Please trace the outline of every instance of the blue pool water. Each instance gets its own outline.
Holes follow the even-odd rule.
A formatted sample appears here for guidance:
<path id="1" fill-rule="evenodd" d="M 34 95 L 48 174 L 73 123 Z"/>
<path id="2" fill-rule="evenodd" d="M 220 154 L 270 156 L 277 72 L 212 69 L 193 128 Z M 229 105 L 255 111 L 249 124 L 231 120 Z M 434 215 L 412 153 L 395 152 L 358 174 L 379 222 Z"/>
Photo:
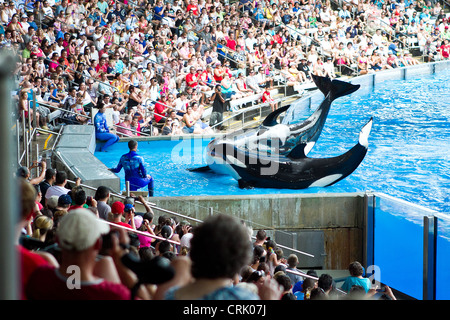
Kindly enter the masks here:
<path id="1" fill-rule="evenodd" d="M 196 139 L 188 140 L 139 142 L 139 153 L 145 157 L 148 171 L 155 179 L 155 196 L 226 195 L 261 194 L 347 192 L 378 191 L 445 213 L 450 213 L 450 105 L 450 92 L 447 81 L 450 77 L 450 70 L 436 74 L 406 81 L 396 80 L 385 81 L 374 88 L 363 88 L 349 96 L 340 98 L 333 103 L 322 134 L 308 157 L 330 157 L 339 155 L 345 152 L 357 143 L 360 129 L 373 115 L 374 121 L 369 140 L 369 148 L 367 156 L 353 174 L 334 185 L 326 188 L 314 188 L 302 190 L 278 189 L 253 189 L 245 190 L 238 188 L 237 181 L 228 176 L 209 173 L 188 172 L 187 168 L 197 167 L 205 165 L 204 150 L 209 140 Z M 109 167 L 116 166 L 121 155 L 127 151 L 127 143 L 117 143 L 104 153 L 96 152 L 96 156 Z M 298 121 L 305 119 L 316 109 L 321 99 L 309 108 L 296 109 L 296 117 Z M 119 175 L 123 190 L 125 190 L 123 170 Z"/>

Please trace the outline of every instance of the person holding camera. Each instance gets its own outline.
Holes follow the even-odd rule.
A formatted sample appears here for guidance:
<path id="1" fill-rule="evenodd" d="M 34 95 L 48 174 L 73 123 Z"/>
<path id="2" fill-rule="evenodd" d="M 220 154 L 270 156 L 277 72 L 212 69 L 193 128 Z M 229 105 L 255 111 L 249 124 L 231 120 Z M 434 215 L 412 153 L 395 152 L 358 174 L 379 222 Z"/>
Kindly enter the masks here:
<path id="1" fill-rule="evenodd" d="M 211 96 L 210 101 L 213 101 L 213 106 L 212 113 L 211 113 L 209 125 L 212 127 L 216 124 L 222 122 L 223 118 L 223 113 L 225 110 L 225 100 L 223 96 L 222 97 L 221 86 L 220 84 L 215 86 L 214 90 L 214 94 Z M 219 124 L 218 130 L 220 130 L 221 126 Z"/>
<path id="2" fill-rule="evenodd" d="M 122 263 L 121 258 L 127 253 L 120 245 L 126 245 L 129 240 L 124 230 L 119 230 L 118 235 L 110 233 L 110 227 L 85 208 L 79 208 L 68 213 L 62 218 L 56 231 L 58 245 L 61 249 L 61 262 L 59 266 L 43 265 L 35 269 L 31 275 L 25 288 L 26 296 L 30 300 L 128 300 L 132 297 L 131 290 L 138 283 L 136 275 Z M 102 237 L 107 234 L 111 234 L 111 259 L 108 267 L 99 265 L 100 261 L 106 261 L 99 253 L 102 248 Z M 137 297 L 141 299 L 149 299 L 148 291 L 142 287 L 137 292 Z M 73 266 L 78 268 L 77 278 L 73 272 Z"/>
<path id="3" fill-rule="evenodd" d="M 111 212 L 113 216 L 112 221 L 114 223 L 120 226 L 136 230 L 136 227 L 134 217 L 134 209 L 133 205 L 129 204 L 125 205 L 124 203 L 120 201 L 115 201 L 111 206 Z M 124 221 L 122 221 L 122 217 L 124 217 Z"/>

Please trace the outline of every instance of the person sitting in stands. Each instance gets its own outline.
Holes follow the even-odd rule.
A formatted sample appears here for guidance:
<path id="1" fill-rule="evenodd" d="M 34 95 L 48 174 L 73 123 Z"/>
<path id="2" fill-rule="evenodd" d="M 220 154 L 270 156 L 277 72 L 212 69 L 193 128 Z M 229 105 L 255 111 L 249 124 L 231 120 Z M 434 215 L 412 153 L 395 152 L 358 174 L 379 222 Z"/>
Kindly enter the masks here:
<path id="1" fill-rule="evenodd" d="M 348 268 L 350 275 L 350 276 L 346 278 L 346 279 L 341 287 L 342 290 L 348 293 L 354 284 L 363 287 L 366 293 L 371 289 L 372 285 L 371 286 L 371 281 L 367 278 L 363 278 L 364 270 L 364 269 L 360 262 L 355 261 L 351 263 L 350 263 Z"/>

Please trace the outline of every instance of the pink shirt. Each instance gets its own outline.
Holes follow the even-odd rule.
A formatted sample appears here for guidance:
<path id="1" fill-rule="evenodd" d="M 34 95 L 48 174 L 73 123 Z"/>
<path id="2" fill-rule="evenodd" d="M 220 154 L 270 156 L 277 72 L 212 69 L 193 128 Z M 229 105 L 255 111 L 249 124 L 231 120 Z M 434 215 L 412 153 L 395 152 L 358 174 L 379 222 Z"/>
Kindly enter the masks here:
<path id="1" fill-rule="evenodd" d="M 145 236 L 140 234 L 138 234 L 138 238 L 140 242 L 140 248 L 145 247 L 150 247 L 153 239 L 150 237 Z M 150 233 L 148 232 L 144 232 L 147 233 L 150 235 Z"/>

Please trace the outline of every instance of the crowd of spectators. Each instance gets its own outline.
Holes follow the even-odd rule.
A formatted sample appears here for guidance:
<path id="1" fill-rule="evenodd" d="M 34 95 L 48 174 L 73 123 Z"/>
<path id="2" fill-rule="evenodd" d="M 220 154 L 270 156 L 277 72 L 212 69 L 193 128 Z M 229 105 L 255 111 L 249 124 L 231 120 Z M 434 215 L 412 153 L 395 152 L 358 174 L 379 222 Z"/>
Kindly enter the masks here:
<path id="1" fill-rule="evenodd" d="M 77 181 L 74 186 L 68 186 L 66 172 L 44 169 L 45 174 L 30 181 L 27 170 L 18 170 L 22 208 L 17 230 L 17 240 L 21 266 L 21 298 L 35 300 L 75 300 L 108 299 L 183 300 L 187 299 L 226 300 L 232 299 L 253 300 L 396 299 L 391 289 L 384 285 L 382 294 L 375 288 L 370 279 L 365 277 L 363 265 L 356 261 L 349 263 L 349 275 L 341 286 L 337 285 L 332 276 L 327 273 L 318 274 L 314 269 L 305 272 L 298 269 L 299 259 L 296 254 L 285 255 L 275 241 L 268 238 L 265 229 L 258 230 L 253 240 L 253 229 L 236 218 L 228 215 L 217 214 L 195 224 L 164 214 L 156 216 L 151 207 L 142 196 L 117 200 L 107 187 L 100 186 L 93 197 L 89 197 Z"/>
<path id="2" fill-rule="evenodd" d="M 228 106 L 213 102 L 217 97 L 215 87 L 220 84 L 220 99 L 224 102 L 254 95 L 259 101 L 263 92 L 280 83 L 299 89 L 302 84 L 310 82 L 310 73 L 331 77 L 362 74 L 420 63 L 420 59 L 412 57 L 412 49 L 419 48 L 426 62 L 449 58 L 449 18 L 439 1 L 385 0 L 346 1 L 314 0 L 291 1 L 281 0 L 262 1 L 242 0 L 234 2 L 214 0 L 135 1 L 105 0 L 38 0 L 34 1 L 10 0 L 0 2 L 0 48 L 10 51 L 19 58 L 15 74 L 19 116 L 33 117 L 36 112 L 36 127 L 52 130 L 54 122 L 49 123 L 49 114 L 58 107 L 72 112 L 64 112 L 56 122 L 88 124 L 96 106 L 105 105 L 111 112 L 112 124 L 117 126 L 120 135 L 200 133 L 212 132 L 205 120 L 204 111 L 211 104 L 221 114 Z M 30 105 L 34 93 L 38 102 L 36 106 Z"/>

